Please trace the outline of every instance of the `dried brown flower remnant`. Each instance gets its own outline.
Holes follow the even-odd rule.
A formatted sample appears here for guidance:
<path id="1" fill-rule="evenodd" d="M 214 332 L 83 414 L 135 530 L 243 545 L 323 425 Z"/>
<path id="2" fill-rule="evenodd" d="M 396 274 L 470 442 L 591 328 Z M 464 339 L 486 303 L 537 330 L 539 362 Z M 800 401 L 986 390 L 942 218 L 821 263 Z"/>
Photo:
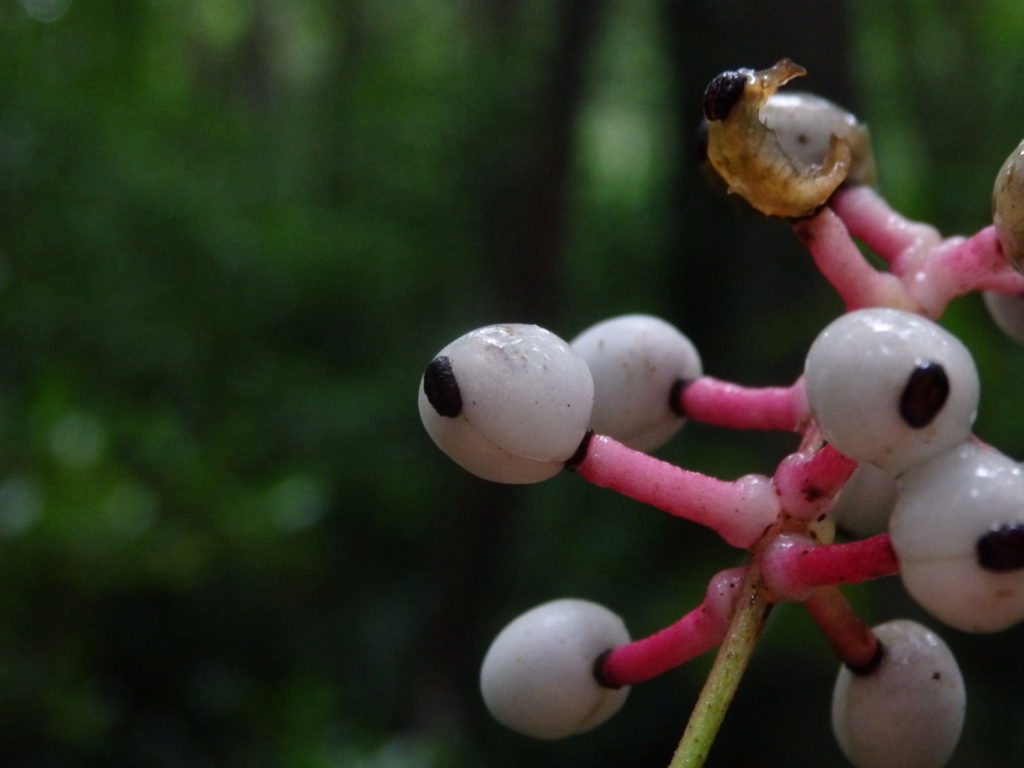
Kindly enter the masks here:
<path id="1" fill-rule="evenodd" d="M 786 82 L 805 73 L 804 68 L 784 58 L 768 69 L 756 71 L 741 69 L 720 74 L 710 82 L 705 92 L 704 112 L 708 121 L 707 152 L 709 161 L 733 193 L 739 194 L 756 209 L 767 215 L 796 218 L 814 214 L 846 178 L 852 167 L 852 152 L 848 143 L 834 133 L 830 135 L 827 152 L 820 162 L 805 164 L 785 151 L 776 134 L 762 119 L 761 109 L 769 98 Z"/>

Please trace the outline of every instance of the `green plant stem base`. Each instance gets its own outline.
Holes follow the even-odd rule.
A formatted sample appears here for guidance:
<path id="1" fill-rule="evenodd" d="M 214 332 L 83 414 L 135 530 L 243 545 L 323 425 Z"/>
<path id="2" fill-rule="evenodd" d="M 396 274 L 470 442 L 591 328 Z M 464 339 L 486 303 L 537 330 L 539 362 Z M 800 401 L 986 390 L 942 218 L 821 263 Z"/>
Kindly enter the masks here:
<path id="1" fill-rule="evenodd" d="M 743 584 L 743 590 L 729 628 L 670 764 L 669 768 L 696 768 L 703 766 L 765 624 L 766 619 L 771 607 L 762 590 L 760 569 L 752 565 Z"/>

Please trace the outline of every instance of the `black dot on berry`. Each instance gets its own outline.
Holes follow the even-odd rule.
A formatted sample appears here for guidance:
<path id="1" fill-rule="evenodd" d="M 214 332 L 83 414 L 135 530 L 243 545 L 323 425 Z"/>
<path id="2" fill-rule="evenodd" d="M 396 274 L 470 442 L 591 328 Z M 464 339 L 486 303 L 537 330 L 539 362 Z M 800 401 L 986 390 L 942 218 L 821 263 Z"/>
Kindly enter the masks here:
<path id="1" fill-rule="evenodd" d="M 939 671 L 935 671 L 931 676 L 932 680 L 940 680 L 941 678 L 941 674 Z"/>
<path id="2" fill-rule="evenodd" d="M 670 388 L 668 402 L 669 408 L 677 415 L 685 418 L 687 415 L 683 406 L 682 397 L 684 391 L 691 381 L 681 379 L 677 379 Z"/>
<path id="3" fill-rule="evenodd" d="M 598 684 L 605 688 L 614 689 L 618 689 L 622 687 L 611 682 L 604 673 L 604 663 L 612 649 L 608 649 L 600 654 L 596 658 L 592 668 L 593 675 Z"/>
<path id="4" fill-rule="evenodd" d="M 594 435 L 593 429 L 588 429 L 573 455 L 565 462 L 565 470 L 575 472 L 586 458 L 589 448 L 590 443 Z"/>
<path id="5" fill-rule="evenodd" d="M 729 114 L 740 99 L 748 80 L 746 75 L 737 71 L 726 71 L 713 78 L 706 88 L 703 101 L 704 115 L 709 120 L 724 120 Z"/>
<path id="6" fill-rule="evenodd" d="M 858 663 L 847 660 L 845 664 L 852 674 L 859 676 L 866 676 L 871 674 L 877 670 L 881 664 L 887 652 L 884 644 L 880 641 L 876 641 L 875 647 L 871 656 L 867 659 Z"/>
<path id="7" fill-rule="evenodd" d="M 949 379 L 942 364 L 931 362 L 918 363 L 908 378 L 899 402 L 899 414 L 906 424 L 915 429 L 923 428 L 933 421 L 947 401 L 950 390 Z"/>
<path id="8" fill-rule="evenodd" d="M 429 402 L 439 415 L 450 418 L 456 417 L 461 413 L 463 406 L 461 395 L 452 367 L 450 357 L 441 355 L 437 357 L 429 363 L 424 373 L 423 382 L 424 392 Z"/>
<path id="9" fill-rule="evenodd" d="M 982 568 L 992 571 L 1009 571 L 1024 568 L 1024 524 L 1020 523 L 997 525 L 977 540 L 976 548 L 977 561 Z"/>

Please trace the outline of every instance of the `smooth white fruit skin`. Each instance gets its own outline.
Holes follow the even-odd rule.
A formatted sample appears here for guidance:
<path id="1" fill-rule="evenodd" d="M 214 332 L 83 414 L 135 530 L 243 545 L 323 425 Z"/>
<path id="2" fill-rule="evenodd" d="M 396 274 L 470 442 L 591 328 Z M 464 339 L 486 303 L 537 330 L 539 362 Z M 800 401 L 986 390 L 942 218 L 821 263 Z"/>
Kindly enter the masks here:
<path id="1" fill-rule="evenodd" d="M 563 339 L 536 325 L 508 324 L 479 328 L 450 343 L 434 357 L 448 356 L 462 401 L 462 412 L 453 418 L 440 415 L 428 401 L 421 378 L 418 402 L 421 419 L 427 431 L 438 447 L 463 468 L 482 478 L 502 483 L 531 483 L 549 479 L 564 468 L 564 462 L 574 455 L 589 426 L 593 404 L 593 382 L 588 366 Z"/>
<path id="2" fill-rule="evenodd" d="M 853 184 L 872 184 L 875 178 L 875 168 L 868 129 L 852 114 L 820 96 L 796 91 L 780 91 L 770 96 L 760 110 L 759 116 L 766 126 L 773 131 L 783 151 L 797 162 L 808 167 L 820 164 L 829 151 L 830 136 L 834 134 L 848 142 L 852 153 L 852 163 L 847 182 Z"/>
<path id="3" fill-rule="evenodd" d="M 481 692 L 491 714 L 504 725 L 525 735 L 540 739 L 559 739 L 592 729 L 614 715 L 626 700 L 629 687 L 614 689 L 602 687 L 594 678 L 594 664 L 599 655 L 610 648 L 630 642 L 629 635 L 621 618 L 602 606 L 585 600 L 565 598 L 542 604 L 519 616 L 501 631 L 490 646 L 482 665 L 480 679 Z"/>
<path id="4" fill-rule="evenodd" d="M 591 425 L 596 432 L 610 436 L 637 450 L 652 451 L 667 442 L 682 426 L 685 420 L 669 407 L 669 396 L 675 381 L 696 379 L 702 372 L 700 357 L 691 341 L 671 324 L 650 315 L 632 314 L 608 319 L 585 330 L 571 342 L 572 348 L 587 362 L 594 380 L 594 406 Z"/>
<path id="5" fill-rule="evenodd" d="M 889 520 L 896 500 L 897 486 L 895 477 L 890 473 L 870 463 L 861 463 L 841 490 L 830 511 L 830 515 L 839 528 L 859 538 L 865 538 L 887 531 Z"/>
<path id="6" fill-rule="evenodd" d="M 826 438 L 837 450 L 859 461 L 869 461 L 894 474 L 968 438 L 976 413 L 979 394 L 978 375 L 969 351 L 956 337 L 923 317 L 894 309 L 871 308 L 849 312 L 826 327 L 810 347 L 805 366 L 805 380 L 808 403 Z M 919 429 L 909 426 L 900 415 L 899 404 L 906 384 L 917 363 L 941 363 L 950 382 L 949 397 L 931 422 Z"/>
<path id="7" fill-rule="evenodd" d="M 841 668 L 833 691 L 832 710 L 833 731 L 844 754 L 857 768 L 937 768 L 948 761 L 957 744 L 964 719 L 966 696 L 963 680 L 955 659 L 943 641 L 924 626 L 908 620 L 895 620 L 875 627 L 873 631 L 886 648 L 880 665 L 868 675 L 854 675 L 845 666 Z"/>
<path id="8" fill-rule="evenodd" d="M 984 291 L 983 296 L 985 306 L 997 327 L 1009 338 L 1024 345 L 1024 296 L 1012 294 L 1007 294 L 991 291 Z"/>
<path id="9" fill-rule="evenodd" d="M 1020 464 L 991 448 L 970 441 L 906 472 L 900 479 L 897 501 L 890 522 L 890 537 L 900 565 L 900 576 L 910 596 L 931 614 L 949 626 L 972 632 L 995 632 L 1024 620 L 1024 569 L 992 572 L 977 564 L 977 541 L 996 526 L 1024 523 L 1024 471 Z"/>

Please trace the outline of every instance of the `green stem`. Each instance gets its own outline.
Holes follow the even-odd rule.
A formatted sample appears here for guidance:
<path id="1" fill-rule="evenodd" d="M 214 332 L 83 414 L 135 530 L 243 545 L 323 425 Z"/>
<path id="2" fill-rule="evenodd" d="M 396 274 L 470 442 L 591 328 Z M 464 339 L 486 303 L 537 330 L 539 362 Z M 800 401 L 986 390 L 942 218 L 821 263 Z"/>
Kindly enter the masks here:
<path id="1" fill-rule="evenodd" d="M 747 571 L 729 628 L 716 656 L 714 663 L 668 768 L 701 768 L 704 764 L 764 627 L 769 611 L 774 603 L 764 589 L 760 564 L 761 556 L 767 543 L 780 533 L 791 532 L 805 534 L 815 524 L 791 519 L 783 511 L 774 526 L 770 527 L 753 547 Z M 816 423 L 812 422 L 805 428 L 799 450 L 811 452 L 820 448 L 823 440 Z M 832 543 L 832 533 L 824 529 L 817 536 L 822 543 Z"/>
<path id="2" fill-rule="evenodd" d="M 760 588 L 760 569 L 752 564 L 748 572 L 740 599 L 731 621 L 728 632 L 718 652 L 713 665 L 671 762 L 669 768 L 699 768 L 703 766 L 763 628 L 771 606 Z"/>

